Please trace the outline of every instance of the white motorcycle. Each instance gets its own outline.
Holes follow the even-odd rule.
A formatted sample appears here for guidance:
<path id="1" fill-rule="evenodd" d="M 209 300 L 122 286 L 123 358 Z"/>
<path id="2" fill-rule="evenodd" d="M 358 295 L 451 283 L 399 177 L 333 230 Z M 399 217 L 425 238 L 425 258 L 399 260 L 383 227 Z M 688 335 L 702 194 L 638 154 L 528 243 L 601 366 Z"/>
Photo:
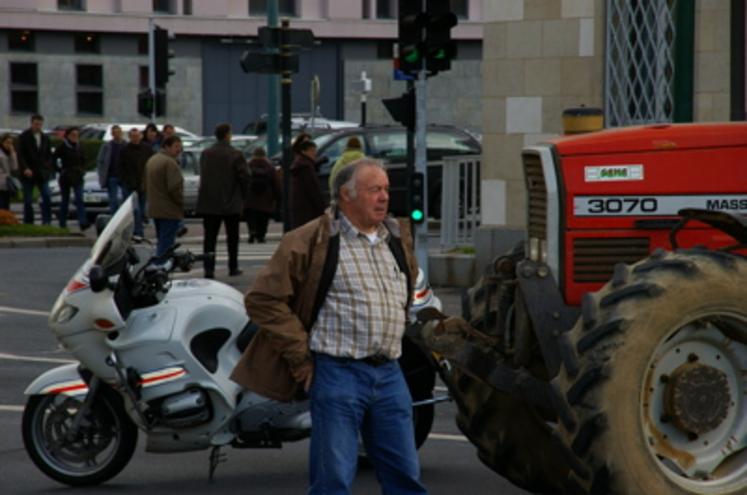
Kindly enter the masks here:
<path id="1" fill-rule="evenodd" d="M 24 392 L 29 396 L 24 412 L 22 426 L 24 445 L 34 463 L 49 477 L 69 485 L 95 485 L 116 476 L 126 465 L 134 454 L 139 428 L 147 438 L 147 451 L 162 453 L 212 449 L 209 458 L 210 478 L 223 457 L 218 450 L 223 446 L 242 448 L 278 448 L 282 443 L 307 438 L 312 427 L 308 401 L 281 403 L 244 390 L 228 377 L 257 329 L 246 313 L 242 294 L 228 285 L 209 279 L 170 280 L 169 274 L 176 269 L 187 271 L 204 257 L 172 250 L 165 265 L 141 264 L 133 239 L 135 199 L 133 194 L 119 209 L 100 234 L 88 260 L 75 273 L 57 299 L 49 319 L 49 326 L 61 344 L 80 362 L 51 369 L 34 380 Z M 433 404 L 446 398 L 432 399 L 435 377 L 432 358 L 406 337 L 400 362 L 413 397 L 416 440 L 418 447 L 427 439 L 433 420 Z M 420 275 L 413 310 L 441 305 Z"/>

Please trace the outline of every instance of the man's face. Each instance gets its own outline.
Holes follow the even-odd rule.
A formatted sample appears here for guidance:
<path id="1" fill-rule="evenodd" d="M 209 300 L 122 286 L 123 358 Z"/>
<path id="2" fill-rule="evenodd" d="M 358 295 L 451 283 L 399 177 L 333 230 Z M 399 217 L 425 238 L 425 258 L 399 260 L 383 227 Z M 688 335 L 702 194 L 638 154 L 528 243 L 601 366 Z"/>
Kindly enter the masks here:
<path id="1" fill-rule="evenodd" d="M 122 138 L 122 132 L 121 128 L 117 127 L 113 128 L 112 129 L 112 136 L 115 141 L 120 141 Z"/>
<path id="2" fill-rule="evenodd" d="M 175 133 L 175 129 L 171 126 L 165 126 L 162 133 L 164 139 L 168 137 L 169 137 Z"/>
<path id="3" fill-rule="evenodd" d="M 317 152 L 317 148 L 313 146 L 308 148 L 302 153 L 312 160 L 316 159 Z"/>
<path id="4" fill-rule="evenodd" d="M 386 217 L 388 212 L 389 192 L 389 182 L 386 172 L 375 166 L 365 166 L 358 170 L 356 189 L 357 194 L 355 198 L 351 198 L 346 188 L 342 189 L 341 193 L 343 200 L 343 211 L 357 228 L 372 229 L 379 225 Z"/>
<path id="5" fill-rule="evenodd" d="M 38 133 L 41 132 L 43 124 L 43 120 L 39 119 L 33 119 L 31 122 L 31 129 L 34 133 Z"/>
<path id="6" fill-rule="evenodd" d="M 182 143 L 179 141 L 175 141 L 172 145 L 167 147 L 165 146 L 162 148 L 166 153 L 167 154 L 172 157 L 175 158 L 182 152 Z"/>
<path id="7" fill-rule="evenodd" d="M 142 136 L 142 135 L 139 130 L 135 129 L 131 129 L 133 130 L 130 130 L 128 135 L 129 137 L 129 141 L 134 144 L 138 144 L 141 142 Z"/>

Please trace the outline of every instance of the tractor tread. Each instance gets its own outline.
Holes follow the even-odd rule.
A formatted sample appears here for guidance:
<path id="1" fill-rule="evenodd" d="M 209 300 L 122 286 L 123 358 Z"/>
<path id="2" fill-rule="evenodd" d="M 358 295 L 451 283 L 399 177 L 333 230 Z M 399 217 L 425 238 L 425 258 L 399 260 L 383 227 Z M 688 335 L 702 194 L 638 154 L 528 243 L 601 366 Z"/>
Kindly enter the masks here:
<path id="1" fill-rule="evenodd" d="M 611 281 L 611 285 L 616 288 L 624 285 L 628 282 L 630 271 L 627 265 L 623 263 L 617 263 L 614 267 L 613 275 Z"/>
<path id="2" fill-rule="evenodd" d="M 596 323 L 598 316 L 597 306 L 593 296 L 591 293 L 585 293 L 582 298 L 582 317 L 583 325 L 584 329 L 588 330 L 594 327 Z"/>
<path id="3" fill-rule="evenodd" d="M 585 370 L 575 383 L 569 388 L 566 394 L 566 398 L 569 404 L 573 406 L 579 405 L 583 400 L 586 394 L 605 377 L 605 371 L 603 366 L 597 366 Z"/>
<path id="4" fill-rule="evenodd" d="M 629 326 L 629 322 L 622 318 L 617 318 L 617 319 L 609 321 L 595 328 L 580 339 L 579 340 L 576 347 L 579 353 L 584 353 L 596 345 L 601 340 L 613 334 L 626 330 Z"/>
<path id="5" fill-rule="evenodd" d="M 658 260 L 651 260 L 641 263 L 634 267 L 633 272 L 637 274 L 642 274 L 661 269 L 672 270 L 680 272 L 688 276 L 692 276 L 698 273 L 699 269 L 692 261 L 676 259 L 662 259 Z"/>
<path id="6" fill-rule="evenodd" d="M 626 299 L 644 297 L 650 298 L 660 295 L 664 289 L 658 285 L 650 283 L 639 283 L 627 286 L 609 293 L 602 298 L 600 302 L 600 307 L 605 308 L 616 304 Z"/>
<path id="7" fill-rule="evenodd" d="M 606 417 L 604 413 L 596 413 L 585 421 L 580 427 L 577 434 L 572 443 L 571 447 L 574 453 L 579 456 L 584 456 L 589 450 L 595 438 L 603 431 L 606 426 Z"/>

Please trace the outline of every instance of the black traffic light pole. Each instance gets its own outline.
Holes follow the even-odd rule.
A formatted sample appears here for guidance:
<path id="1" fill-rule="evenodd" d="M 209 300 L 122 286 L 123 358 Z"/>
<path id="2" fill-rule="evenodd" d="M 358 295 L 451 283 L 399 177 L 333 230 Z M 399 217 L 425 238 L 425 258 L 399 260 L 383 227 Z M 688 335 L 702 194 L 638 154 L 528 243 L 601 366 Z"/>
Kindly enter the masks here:
<path id="1" fill-rule="evenodd" d="M 284 18 L 281 22 L 280 41 L 280 53 L 283 69 L 281 73 L 282 129 L 282 142 L 283 150 L 282 157 L 283 179 L 283 197 L 282 201 L 283 213 L 283 224 L 284 232 L 288 232 L 291 228 L 289 203 L 290 189 L 290 169 L 293 159 L 291 147 L 291 96 L 292 74 L 290 61 L 291 53 L 289 38 L 289 34 L 290 24 L 288 19 Z"/>

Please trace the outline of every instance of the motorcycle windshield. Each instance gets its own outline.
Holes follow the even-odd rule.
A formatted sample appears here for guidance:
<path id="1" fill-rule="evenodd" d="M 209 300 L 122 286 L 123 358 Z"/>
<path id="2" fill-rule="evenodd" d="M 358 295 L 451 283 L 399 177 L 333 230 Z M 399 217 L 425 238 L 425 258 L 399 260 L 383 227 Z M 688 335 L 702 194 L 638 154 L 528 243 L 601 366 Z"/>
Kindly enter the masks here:
<path id="1" fill-rule="evenodd" d="M 132 193 L 122 204 L 109 221 L 105 228 L 98 238 L 92 249 L 90 258 L 94 264 L 102 267 L 105 271 L 113 266 L 122 259 L 131 243 L 134 230 L 134 213 L 137 203 L 137 193 Z"/>

